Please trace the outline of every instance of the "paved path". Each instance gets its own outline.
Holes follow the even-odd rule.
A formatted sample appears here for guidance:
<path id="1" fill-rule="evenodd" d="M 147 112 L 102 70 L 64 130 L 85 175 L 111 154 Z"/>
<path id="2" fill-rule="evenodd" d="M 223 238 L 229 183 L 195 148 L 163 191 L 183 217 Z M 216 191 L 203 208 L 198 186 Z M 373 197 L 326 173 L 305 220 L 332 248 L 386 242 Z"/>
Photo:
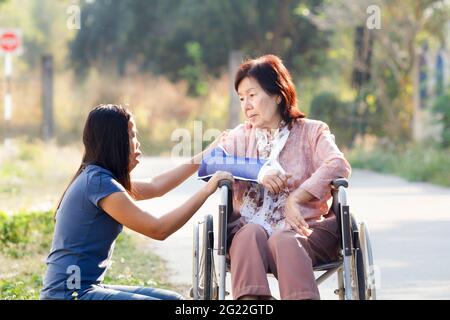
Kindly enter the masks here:
<path id="1" fill-rule="evenodd" d="M 354 170 L 350 183 L 348 194 L 351 209 L 360 220 L 366 221 L 370 229 L 375 261 L 378 271 L 378 298 L 383 299 L 450 299 L 450 204 L 450 189 L 422 183 L 412 183 L 396 177 L 359 170 Z M 162 257 L 166 260 L 171 271 L 171 282 L 190 285 L 192 266 L 192 237 L 193 223 L 201 218 L 204 214 L 217 212 L 217 194 L 208 199 L 206 203 L 186 225 L 163 242 L 149 240 L 149 245 Z M 162 198 L 143 201 L 141 205 L 157 216 L 179 205 L 204 184 L 193 177 Z M 133 174 L 138 177 L 150 177 L 175 165 L 178 161 L 165 158 L 145 158 Z M 336 277 L 332 277 L 320 286 L 322 299 L 335 299 L 333 292 L 336 281 Z M 270 282 L 276 297 L 278 293 L 275 278 Z"/>

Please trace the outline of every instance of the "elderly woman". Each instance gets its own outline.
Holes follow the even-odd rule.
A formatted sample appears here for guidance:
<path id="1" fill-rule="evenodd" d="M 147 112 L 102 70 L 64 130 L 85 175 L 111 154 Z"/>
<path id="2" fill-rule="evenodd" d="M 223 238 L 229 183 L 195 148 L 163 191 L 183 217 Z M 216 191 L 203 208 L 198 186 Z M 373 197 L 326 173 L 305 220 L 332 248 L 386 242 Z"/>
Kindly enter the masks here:
<path id="1" fill-rule="evenodd" d="M 270 165 L 263 175 L 258 177 L 259 184 L 246 181 L 237 181 L 234 185 L 234 211 L 229 224 L 229 254 L 231 265 L 232 291 L 235 299 L 272 299 L 266 274 L 269 270 L 278 278 L 281 299 L 320 299 L 313 271 L 313 265 L 328 262 L 337 258 L 338 240 L 336 220 L 334 214 L 329 214 L 327 201 L 330 197 L 330 182 L 337 177 L 349 177 L 351 168 L 334 141 L 334 137 L 325 123 L 308 119 L 296 107 L 296 92 L 289 72 L 277 56 L 266 55 L 256 59 L 247 61 L 240 66 L 235 79 L 235 86 L 247 121 L 230 131 L 222 143 L 222 147 L 228 154 L 241 157 L 269 159 Z"/>

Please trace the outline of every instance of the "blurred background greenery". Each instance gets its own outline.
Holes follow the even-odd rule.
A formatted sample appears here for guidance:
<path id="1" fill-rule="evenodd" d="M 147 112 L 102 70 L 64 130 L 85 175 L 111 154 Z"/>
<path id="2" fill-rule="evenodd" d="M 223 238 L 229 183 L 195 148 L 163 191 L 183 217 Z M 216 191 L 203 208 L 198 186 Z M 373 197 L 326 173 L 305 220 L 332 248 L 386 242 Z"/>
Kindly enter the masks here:
<path id="1" fill-rule="evenodd" d="M 49 250 L 52 226 L 51 211 L 81 159 L 81 134 L 86 115 L 93 106 L 102 103 L 125 104 L 134 112 L 143 149 L 148 156 L 168 156 L 176 143 L 171 136 L 176 128 L 187 128 L 192 134 L 195 121 L 202 121 L 203 131 L 212 128 L 224 130 L 236 124 L 239 120 L 232 84 L 235 65 L 245 58 L 270 53 L 279 55 L 291 71 L 298 92 L 299 108 L 312 118 L 327 122 L 336 137 L 336 141 L 354 167 L 397 174 L 411 180 L 426 181 L 450 187 L 450 1 L 442 0 L 181 0 L 0 0 L 0 28 L 20 28 L 23 36 L 23 55 L 13 57 L 13 71 L 10 85 L 14 107 L 10 124 L 2 118 L 6 107 L 0 103 L 0 256 L 0 298 L 36 298 L 44 266 L 42 259 Z M 44 135 L 45 120 L 43 70 L 43 56 L 52 58 L 53 93 L 51 99 L 53 133 Z M 153 279 L 149 270 L 137 275 L 120 271 L 112 271 L 110 280 L 127 284 L 149 282 L 165 283 L 163 278 Z M 118 258 L 131 251 L 132 268 L 138 270 L 154 260 L 156 271 L 165 268 L 155 256 L 144 262 L 130 241 L 123 241 Z M 5 92 L 3 56 L 0 56 L 0 92 Z M 5 138 L 12 138 L 13 144 L 2 144 Z M 37 238 L 30 230 L 35 230 L 41 235 Z"/>
<path id="2" fill-rule="evenodd" d="M 46 178 L 56 190 L 65 183 L 80 159 L 82 126 L 90 108 L 101 103 L 126 104 L 135 114 L 144 153 L 153 156 L 167 156 L 176 143 L 171 137 L 176 128 L 187 128 L 192 134 L 195 121 L 202 121 L 203 131 L 213 127 L 222 131 L 239 123 L 239 112 L 232 84 L 235 65 L 246 58 L 271 53 L 279 55 L 292 73 L 298 92 L 300 109 L 311 118 L 322 120 L 329 124 L 340 146 L 354 166 L 398 174 L 412 180 L 428 181 L 450 186 L 450 172 L 448 164 L 450 140 L 450 52 L 448 48 L 450 25 L 450 1 L 446 0 L 361 0 L 281 0 L 218 1 L 212 0 L 66 0 L 0 0 L 0 28 L 20 28 L 23 36 L 23 54 L 15 57 L 11 85 L 14 108 L 9 126 L 1 119 L 0 138 L 10 137 L 16 141 L 12 152 L 1 146 L 0 191 L 3 209 L 12 195 L 33 193 L 32 184 Z M 53 58 L 50 124 L 55 128 L 48 137 L 44 133 L 45 121 L 43 63 L 44 56 Z M 5 90 L 7 81 L 1 81 L 0 86 Z M 53 173 L 47 169 L 55 167 L 61 168 Z M 1 63 L 0 74 L 5 70 Z"/>
<path id="3" fill-rule="evenodd" d="M 349 148 L 358 147 L 370 136 L 392 148 L 411 142 L 435 143 L 437 147 L 447 147 L 449 143 L 448 49 L 449 1 L 418 0 L 394 1 L 365 1 L 285 0 L 281 1 L 147 0 L 34 1 L 28 0 L 2 0 L 0 6 L 0 27 L 20 27 L 24 38 L 24 54 L 14 59 L 14 71 L 12 83 L 14 110 L 10 134 L 15 137 L 24 136 L 29 140 L 42 137 L 41 56 L 50 54 L 54 60 L 54 136 L 58 145 L 79 143 L 83 122 L 89 109 L 96 104 L 110 102 L 126 104 L 135 112 L 145 151 L 151 155 L 167 154 L 173 145 L 170 136 L 175 128 L 192 128 L 193 119 L 203 121 L 204 128 L 228 128 L 230 97 L 234 94 L 230 88 L 230 53 L 238 51 L 243 58 L 272 53 L 280 55 L 292 73 L 299 93 L 299 107 L 311 117 L 326 121 L 330 124 L 340 146 Z M 416 70 L 423 56 L 434 64 L 433 52 L 441 52 L 446 59 L 444 80 L 435 82 L 438 73 L 429 71 L 427 76 L 434 83 L 420 102 L 414 102 Z M 427 136 L 427 129 L 415 134 L 415 104 L 427 112 L 448 115 L 436 117 L 444 128 L 441 135 Z M 380 29 L 369 30 L 366 25 L 371 17 L 368 5 L 377 5 L 380 11 Z M 79 29 L 70 28 L 72 16 L 70 8 L 75 5 L 80 9 Z M 428 49 L 425 57 L 422 48 Z M 426 121 L 425 126 L 435 125 Z"/>
<path id="4" fill-rule="evenodd" d="M 50 250 L 54 224 L 52 211 L 20 211 L 10 215 L 0 212 L 0 258 L 2 262 L 0 266 L 0 300 L 12 300 L 39 299 L 39 293 L 42 287 L 42 278 L 45 272 L 45 260 Z M 111 265 L 105 278 L 106 283 L 157 287 L 180 291 L 188 289 L 182 286 L 176 287 L 167 282 L 167 276 L 164 262 L 157 256 L 150 251 L 144 241 L 144 237 L 125 231 L 118 236 Z"/>
<path id="5" fill-rule="evenodd" d="M 205 0 L 0 0 L 0 28 L 20 28 L 23 39 L 23 54 L 13 57 L 13 70 L 9 85 L 12 94 L 13 108 L 11 121 L 0 119 L 0 143 L 6 138 L 16 141 L 12 146 L 0 144 L 0 210 L 27 209 L 49 209 L 76 168 L 81 158 L 81 134 L 86 115 L 93 106 L 102 103 L 126 104 L 135 114 L 142 148 L 147 156 L 169 156 L 178 140 L 172 136 L 177 128 L 185 128 L 194 136 L 194 121 L 201 121 L 203 132 L 212 128 L 222 130 L 233 127 L 242 119 L 232 83 L 236 65 L 246 58 L 271 53 L 279 55 L 291 71 L 298 92 L 299 108 L 312 118 L 328 122 L 337 142 L 354 167 L 398 174 L 408 179 L 450 186 L 450 49 L 450 0 L 334 0 L 231 0 L 227 1 Z M 50 99 L 45 99 L 43 56 L 54 60 L 50 72 L 53 88 Z M 0 63 L 0 92 L 5 92 L 9 82 L 3 78 L 5 66 Z M 1 103 L 0 114 L 5 114 L 5 105 Z M 43 206 L 34 207 L 36 197 Z M 45 133 L 50 121 L 53 131 Z"/>

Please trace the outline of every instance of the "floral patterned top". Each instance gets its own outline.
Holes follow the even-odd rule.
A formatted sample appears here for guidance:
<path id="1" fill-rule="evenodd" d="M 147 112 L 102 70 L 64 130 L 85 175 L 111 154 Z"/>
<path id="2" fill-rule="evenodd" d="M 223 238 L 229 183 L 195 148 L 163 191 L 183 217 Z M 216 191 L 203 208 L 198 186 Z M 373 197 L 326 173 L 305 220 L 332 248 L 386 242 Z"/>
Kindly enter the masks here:
<path id="1" fill-rule="evenodd" d="M 270 192 L 261 185 L 254 183 L 249 183 L 243 195 L 243 203 L 241 209 L 241 215 L 244 219 L 246 223 L 255 223 L 261 225 L 270 236 L 275 230 L 285 227 L 284 204 L 289 194 L 288 189 L 278 194 L 274 194 Z M 288 126 L 282 121 L 279 128 L 275 129 L 256 129 L 255 133 L 258 158 L 267 159 L 271 156 L 273 151 L 276 151 L 274 147 L 280 140 L 284 136 L 289 134 Z"/>

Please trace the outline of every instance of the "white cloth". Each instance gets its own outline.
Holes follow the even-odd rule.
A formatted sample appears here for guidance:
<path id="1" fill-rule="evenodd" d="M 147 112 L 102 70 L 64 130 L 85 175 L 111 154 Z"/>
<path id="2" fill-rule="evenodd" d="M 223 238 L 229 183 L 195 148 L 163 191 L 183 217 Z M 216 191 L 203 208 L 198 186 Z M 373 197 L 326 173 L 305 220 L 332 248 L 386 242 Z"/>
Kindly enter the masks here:
<path id="1" fill-rule="evenodd" d="M 264 153 L 268 154 L 268 160 L 261 169 L 258 175 L 258 182 L 262 184 L 262 180 L 267 173 L 269 171 L 274 169 L 279 171 L 283 174 L 287 173 L 278 162 L 278 157 L 285 145 L 289 136 L 290 131 L 288 130 L 286 125 L 282 122 L 283 126 L 277 129 L 273 132 L 266 129 L 256 129 L 256 135 L 258 150 L 261 149 Z M 270 136 L 274 137 L 272 141 L 270 141 Z"/>
<path id="2" fill-rule="evenodd" d="M 285 224 L 284 219 L 284 205 L 288 194 L 287 190 L 283 191 L 278 194 L 272 194 L 261 185 L 254 184 L 250 184 L 244 194 L 243 204 L 240 211 L 242 216 L 247 223 L 255 223 L 261 225 L 267 232 L 270 236 L 277 229 L 284 228 Z M 285 172 L 278 160 L 279 156 L 285 145 L 290 133 L 287 125 L 283 121 L 279 128 L 274 130 L 260 129 L 256 129 L 255 134 L 257 142 L 258 156 L 268 160 L 258 174 L 258 180 L 260 184 L 265 175 L 272 169 L 276 169 L 284 174 Z"/>

